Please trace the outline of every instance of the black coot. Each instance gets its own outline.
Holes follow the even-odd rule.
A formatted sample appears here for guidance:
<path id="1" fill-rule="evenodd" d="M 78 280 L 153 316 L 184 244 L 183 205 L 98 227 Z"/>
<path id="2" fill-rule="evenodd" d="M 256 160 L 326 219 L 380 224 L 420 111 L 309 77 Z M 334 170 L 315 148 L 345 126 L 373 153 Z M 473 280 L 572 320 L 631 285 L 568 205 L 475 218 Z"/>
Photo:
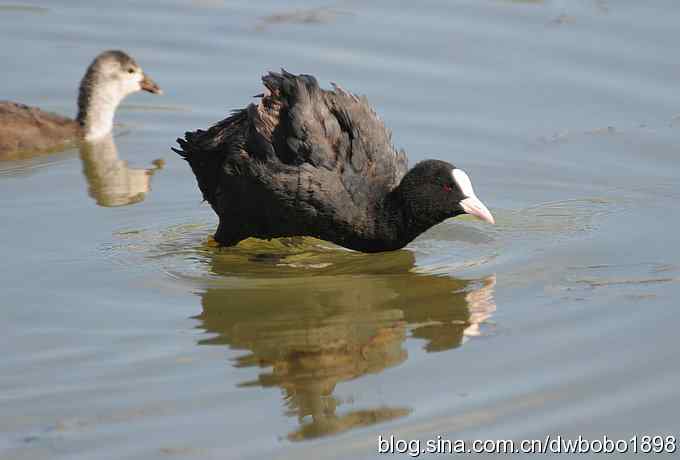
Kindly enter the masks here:
<path id="1" fill-rule="evenodd" d="M 408 170 L 406 154 L 392 147 L 390 134 L 364 97 L 358 97 L 334 85 L 334 90 L 322 90 L 313 76 L 296 75 L 283 71 L 262 77 L 266 90 L 258 104 L 251 104 L 208 129 L 185 133 L 185 139 L 178 139 L 181 150 L 173 149 L 189 162 L 204 196 L 221 220 L 214 237 L 219 244 L 230 246 L 248 237 L 269 238 L 304 235 L 316 237 L 352 249 L 367 252 L 395 250 L 404 246 L 430 227 L 448 218 L 467 212 L 493 224 L 493 216 L 474 193 L 471 183 L 465 172 L 444 161 L 426 159 Z"/>

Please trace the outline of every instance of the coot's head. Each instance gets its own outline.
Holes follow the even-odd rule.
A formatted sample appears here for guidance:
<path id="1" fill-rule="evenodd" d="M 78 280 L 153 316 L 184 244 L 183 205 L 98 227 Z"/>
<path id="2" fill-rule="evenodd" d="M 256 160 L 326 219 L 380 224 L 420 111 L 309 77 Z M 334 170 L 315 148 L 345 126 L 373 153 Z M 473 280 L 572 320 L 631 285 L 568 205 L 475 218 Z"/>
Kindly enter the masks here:
<path id="1" fill-rule="evenodd" d="M 84 130 L 86 140 L 98 138 L 110 132 L 112 128 L 115 110 L 123 99 L 130 94 L 142 90 L 157 94 L 162 94 L 162 90 L 149 76 L 145 74 L 135 60 L 125 53 L 118 50 L 110 50 L 99 54 L 89 66 L 80 84 L 78 103 L 79 112 L 77 118 Z"/>
<path id="2" fill-rule="evenodd" d="M 469 177 L 464 171 L 446 162 L 437 160 L 426 160 L 415 165 L 403 178 L 400 187 L 405 203 L 414 219 L 426 221 L 439 222 L 451 217 L 463 214 L 469 214 L 494 225 L 495 221 L 491 213 L 476 195 Z"/>
<path id="3" fill-rule="evenodd" d="M 101 53 L 94 60 L 89 67 L 83 80 L 83 84 L 100 87 L 120 99 L 132 93 L 142 90 L 161 95 L 162 91 L 158 85 L 147 75 L 143 71 L 134 59 L 124 52 L 117 50 L 110 50 Z"/>

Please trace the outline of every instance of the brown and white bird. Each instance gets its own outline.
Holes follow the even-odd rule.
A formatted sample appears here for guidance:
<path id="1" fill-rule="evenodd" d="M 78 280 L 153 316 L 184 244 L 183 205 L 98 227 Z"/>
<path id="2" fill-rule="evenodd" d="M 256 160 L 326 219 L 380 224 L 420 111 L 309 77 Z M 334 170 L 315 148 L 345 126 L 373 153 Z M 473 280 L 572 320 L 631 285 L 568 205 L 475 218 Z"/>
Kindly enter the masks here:
<path id="1" fill-rule="evenodd" d="M 160 87 L 145 73 L 132 57 L 120 50 L 109 50 L 98 55 L 89 66 L 80 84 L 78 99 L 78 114 L 75 120 L 16 102 L 0 101 L 0 158 L 22 153 L 34 153 L 60 150 L 83 139 L 90 140 L 101 138 L 111 132 L 116 109 L 122 100 L 130 94 L 142 90 L 157 94 L 162 94 Z"/>

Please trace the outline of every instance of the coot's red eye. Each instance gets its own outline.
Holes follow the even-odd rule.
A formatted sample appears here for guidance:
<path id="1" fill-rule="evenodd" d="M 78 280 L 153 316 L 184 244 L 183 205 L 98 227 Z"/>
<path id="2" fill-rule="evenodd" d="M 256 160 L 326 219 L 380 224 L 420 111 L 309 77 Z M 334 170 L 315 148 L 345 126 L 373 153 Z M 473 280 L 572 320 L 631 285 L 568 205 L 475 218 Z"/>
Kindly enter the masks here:
<path id="1" fill-rule="evenodd" d="M 449 192 L 453 191 L 452 190 L 452 188 L 449 184 L 445 184 L 443 187 L 444 191 Z"/>

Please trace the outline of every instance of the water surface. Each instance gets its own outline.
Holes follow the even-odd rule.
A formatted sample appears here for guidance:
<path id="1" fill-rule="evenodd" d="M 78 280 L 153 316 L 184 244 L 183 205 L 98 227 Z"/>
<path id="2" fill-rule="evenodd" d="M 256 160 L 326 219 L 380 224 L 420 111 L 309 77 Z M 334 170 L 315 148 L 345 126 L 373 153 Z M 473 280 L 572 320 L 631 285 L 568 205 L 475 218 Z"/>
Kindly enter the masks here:
<path id="1" fill-rule="evenodd" d="M 0 2 L 2 82 L 0 96 L 73 116 L 77 84 L 91 58 L 105 48 L 127 49 L 166 91 L 163 97 L 135 94 L 122 105 L 110 144 L 0 162 L 0 208 L 3 214 L 0 275 L 3 297 L 0 327 L 0 452 L 3 458 L 59 459 L 246 458 L 374 458 L 379 433 L 405 438 L 522 439 L 554 435 L 629 438 L 633 433 L 680 434 L 677 363 L 680 279 L 678 158 L 680 100 L 677 40 L 678 2 L 591 1 L 321 2 L 252 2 L 205 0 L 82 2 L 56 0 Z M 331 81 L 368 96 L 413 163 L 430 156 L 447 160 L 466 170 L 499 222 L 493 227 L 465 218 L 448 221 L 430 230 L 403 251 L 365 256 L 305 238 L 266 243 L 249 241 L 237 249 L 219 250 L 209 240 L 217 219 L 202 201 L 188 166 L 168 149 L 185 130 L 207 127 L 260 92 L 259 75 L 279 67 L 316 75 L 325 86 Z"/>

